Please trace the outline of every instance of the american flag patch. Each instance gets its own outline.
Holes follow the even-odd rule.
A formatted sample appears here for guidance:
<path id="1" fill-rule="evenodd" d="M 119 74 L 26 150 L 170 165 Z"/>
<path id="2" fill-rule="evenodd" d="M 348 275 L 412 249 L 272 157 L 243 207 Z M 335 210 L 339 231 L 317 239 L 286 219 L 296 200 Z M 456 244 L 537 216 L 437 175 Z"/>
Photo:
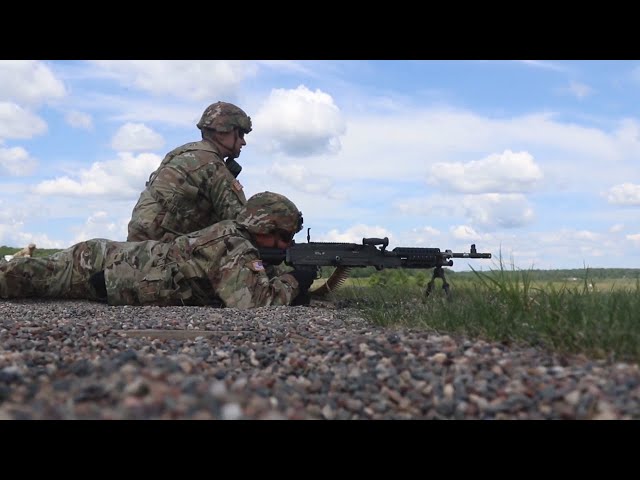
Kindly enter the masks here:
<path id="1" fill-rule="evenodd" d="M 251 262 L 250 261 L 249 268 L 252 270 L 256 272 L 260 271 L 264 271 L 265 269 L 263 265 L 262 260 L 255 260 Z"/>
<path id="2" fill-rule="evenodd" d="M 239 192 L 240 191 L 244 188 L 243 187 L 241 183 L 236 179 L 233 183 L 233 185 L 232 185 L 235 190 Z"/>

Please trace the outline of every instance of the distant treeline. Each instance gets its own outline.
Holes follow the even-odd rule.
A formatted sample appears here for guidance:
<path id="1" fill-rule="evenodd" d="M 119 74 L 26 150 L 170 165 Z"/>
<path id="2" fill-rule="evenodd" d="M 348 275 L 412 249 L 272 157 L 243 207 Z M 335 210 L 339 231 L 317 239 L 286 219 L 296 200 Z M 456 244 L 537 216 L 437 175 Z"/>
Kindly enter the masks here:
<path id="1" fill-rule="evenodd" d="M 538 270 L 523 270 L 503 271 L 503 275 L 521 276 L 524 271 L 531 281 L 575 281 L 588 279 L 592 280 L 613 279 L 640 279 L 640 268 L 583 268 L 578 269 Z M 378 272 L 374 267 L 353 268 L 349 274 L 349 278 L 359 278 L 380 277 L 383 283 L 385 279 L 400 277 L 410 279 L 417 276 L 421 279 L 426 276 L 431 277 L 431 270 L 409 269 L 386 269 Z M 476 274 L 472 271 L 458 272 L 445 268 L 445 273 L 448 278 L 456 279 L 475 278 Z M 333 267 L 324 267 L 322 276 L 326 278 L 333 272 Z M 482 271 L 487 272 L 486 266 Z"/>
<path id="2" fill-rule="evenodd" d="M 4 258 L 4 255 L 12 255 L 23 249 L 21 248 L 17 248 L 4 246 L 0 246 L 0 259 Z M 60 249 L 44 249 L 36 248 L 33 257 L 41 257 L 49 255 L 61 251 Z"/>
<path id="3" fill-rule="evenodd" d="M 525 272 L 529 279 L 533 281 L 567 281 L 583 280 L 586 278 L 594 280 L 611 279 L 635 279 L 640 278 L 640 268 L 583 268 L 581 269 L 574 269 L 540 270 L 526 269 L 515 271 L 503 272 L 507 274 L 517 275 Z M 475 276 L 474 272 L 459 272 L 453 274 L 457 276 Z"/>

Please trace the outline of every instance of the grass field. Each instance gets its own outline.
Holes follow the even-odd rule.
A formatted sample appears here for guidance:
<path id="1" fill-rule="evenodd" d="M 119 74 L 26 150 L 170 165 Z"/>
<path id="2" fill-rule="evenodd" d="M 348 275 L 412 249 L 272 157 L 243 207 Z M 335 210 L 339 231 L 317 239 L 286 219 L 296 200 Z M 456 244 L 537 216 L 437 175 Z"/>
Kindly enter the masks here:
<path id="1" fill-rule="evenodd" d="M 597 280 L 590 279 L 585 287 L 590 290 L 595 289 L 599 291 L 614 290 L 635 290 L 638 280 L 630 278 L 608 278 Z M 580 280 L 573 281 L 563 281 L 557 280 L 553 281 L 531 280 L 530 288 L 534 290 L 547 289 L 551 288 L 558 289 L 562 288 L 569 289 L 577 288 L 582 290 L 585 286 L 584 280 Z M 342 285 L 347 288 L 368 288 L 372 286 L 369 278 L 365 277 L 359 278 L 347 278 Z M 462 287 L 473 284 L 477 281 L 472 278 L 457 278 L 453 279 L 447 278 L 448 282 L 454 291 L 456 287 Z M 313 288 L 320 286 L 326 279 L 323 278 L 315 281 Z M 441 289 L 441 283 L 436 279 L 436 287 Z"/>
<path id="2" fill-rule="evenodd" d="M 560 352 L 585 354 L 591 357 L 640 362 L 640 280 L 625 274 L 624 278 L 601 278 L 596 281 L 589 277 L 589 271 L 585 269 L 583 278 L 560 281 L 531 280 L 537 275 L 530 271 L 507 270 L 502 266 L 498 269 L 461 275 L 453 275 L 449 280 L 452 292 L 448 297 L 441 289 L 441 281 L 436 279 L 436 290 L 428 297 L 424 297 L 425 282 L 409 280 L 380 282 L 367 278 L 348 279 L 342 288 L 333 293 L 333 299 L 340 304 L 359 308 L 368 319 L 380 325 L 418 327 L 441 333 L 457 333 L 507 343 L 514 342 L 549 348 Z"/>

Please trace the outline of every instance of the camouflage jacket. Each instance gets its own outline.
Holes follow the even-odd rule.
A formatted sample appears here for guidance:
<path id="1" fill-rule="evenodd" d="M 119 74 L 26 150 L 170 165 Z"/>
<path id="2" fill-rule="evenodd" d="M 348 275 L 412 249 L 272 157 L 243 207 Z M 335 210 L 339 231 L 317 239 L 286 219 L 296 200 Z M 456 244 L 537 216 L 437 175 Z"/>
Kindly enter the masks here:
<path id="1" fill-rule="evenodd" d="M 173 150 L 167 154 L 156 171 L 152 174 L 133 211 L 128 227 L 127 241 L 157 240 L 170 241 L 181 235 L 197 231 L 220 221 L 235 218 L 239 210 L 247 201 L 241 185 L 227 167 L 216 147 L 211 143 L 205 140 L 186 144 Z"/>
<path id="2" fill-rule="evenodd" d="M 15 259 L 9 262 L 0 262 L 0 298 L 16 298 L 33 297 L 104 300 L 89 280 L 95 274 L 103 270 L 107 301 L 111 305 L 214 305 L 244 309 L 272 305 L 289 305 L 299 292 L 298 283 L 292 275 L 268 276 L 248 232 L 234 221 L 224 221 L 187 236 L 182 236 L 170 242 L 151 241 L 133 242 L 119 242 L 103 239 L 91 239 L 46 257 Z"/>
<path id="3" fill-rule="evenodd" d="M 272 305 L 289 305 L 298 293 L 298 283 L 292 275 L 286 274 L 269 278 L 248 232 L 232 220 L 227 220 L 167 243 L 155 241 L 135 242 L 122 242 L 110 255 L 105 270 L 105 280 L 109 304 L 200 305 L 219 305 L 244 309 Z"/>

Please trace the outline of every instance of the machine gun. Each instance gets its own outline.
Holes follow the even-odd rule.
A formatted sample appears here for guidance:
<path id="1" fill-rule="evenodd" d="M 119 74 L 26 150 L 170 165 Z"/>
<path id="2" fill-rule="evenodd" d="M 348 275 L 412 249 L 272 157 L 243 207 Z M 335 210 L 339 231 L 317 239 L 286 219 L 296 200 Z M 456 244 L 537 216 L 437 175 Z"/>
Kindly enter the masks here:
<path id="1" fill-rule="evenodd" d="M 286 249 L 268 248 L 258 248 L 263 262 L 273 265 L 284 263 L 296 269 L 312 269 L 319 273 L 321 267 L 332 266 L 336 268 L 325 284 L 309 293 L 314 296 L 320 296 L 334 290 L 341 285 L 348 276 L 349 271 L 355 267 L 374 267 L 377 271 L 387 268 L 434 269 L 431 280 L 427 284 L 425 295 L 428 296 L 432 291 L 435 279 L 440 278 L 443 283 L 442 287 L 448 296 L 450 288 L 445 277 L 444 267 L 453 265 L 452 258 L 491 259 L 491 253 L 478 253 L 475 244 L 471 245 L 470 252 L 453 252 L 449 250 L 442 251 L 438 248 L 397 247 L 390 251 L 387 250 L 389 242 L 388 238 L 362 238 L 362 244 L 325 242 L 310 242 L 309 228 L 307 231 L 307 243 L 295 243 Z"/>

